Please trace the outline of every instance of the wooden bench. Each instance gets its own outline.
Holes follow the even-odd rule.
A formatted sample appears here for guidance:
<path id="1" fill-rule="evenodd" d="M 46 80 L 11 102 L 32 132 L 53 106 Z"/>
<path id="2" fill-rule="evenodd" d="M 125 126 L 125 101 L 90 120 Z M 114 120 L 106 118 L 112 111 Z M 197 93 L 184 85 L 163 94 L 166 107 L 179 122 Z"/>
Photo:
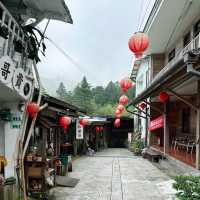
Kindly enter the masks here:
<path id="1" fill-rule="evenodd" d="M 160 153 L 149 148 L 150 149 L 146 149 L 144 153 L 142 154 L 144 159 L 145 158 L 146 158 L 152 162 L 159 162 L 159 159 L 162 159 L 163 156 L 160 154 L 162 153 Z"/>

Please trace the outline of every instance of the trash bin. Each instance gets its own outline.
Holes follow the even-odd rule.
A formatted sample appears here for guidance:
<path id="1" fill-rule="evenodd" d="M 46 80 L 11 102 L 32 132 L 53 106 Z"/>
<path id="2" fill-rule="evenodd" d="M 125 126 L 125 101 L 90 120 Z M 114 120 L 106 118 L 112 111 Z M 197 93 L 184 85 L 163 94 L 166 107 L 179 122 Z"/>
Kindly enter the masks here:
<path id="1" fill-rule="evenodd" d="M 59 155 L 60 162 L 61 160 L 62 166 L 61 175 L 64 176 L 67 174 L 68 170 L 68 156 L 67 155 L 63 156 L 65 155 L 61 155 L 60 157 Z"/>

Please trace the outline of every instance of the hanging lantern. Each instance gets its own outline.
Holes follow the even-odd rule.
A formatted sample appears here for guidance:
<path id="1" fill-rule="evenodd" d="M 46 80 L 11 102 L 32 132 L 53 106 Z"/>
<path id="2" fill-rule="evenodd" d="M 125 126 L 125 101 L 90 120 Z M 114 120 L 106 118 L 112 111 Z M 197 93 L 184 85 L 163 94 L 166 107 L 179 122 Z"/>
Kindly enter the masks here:
<path id="1" fill-rule="evenodd" d="M 133 88 L 133 83 L 131 79 L 129 78 L 125 78 L 120 81 L 120 86 L 123 92 L 127 92 L 132 86 Z"/>
<path id="2" fill-rule="evenodd" d="M 146 109 L 146 104 L 143 102 L 139 104 L 139 108 L 143 110 L 144 110 L 145 107 Z"/>
<path id="3" fill-rule="evenodd" d="M 83 127 L 89 124 L 89 123 L 88 119 L 80 119 L 79 124 Z"/>
<path id="4" fill-rule="evenodd" d="M 98 133 L 100 132 L 100 127 L 98 126 L 97 125 L 95 129 L 97 134 Z"/>
<path id="5" fill-rule="evenodd" d="M 104 131 L 103 130 L 103 126 L 100 127 L 100 132 Z"/>
<path id="6" fill-rule="evenodd" d="M 119 102 L 120 104 L 125 106 L 126 105 L 128 104 L 129 100 L 127 96 L 126 95 L 122 95 L 119 100 Z"/>
<path id="7" fill-rule="evenodd" d="M 116 108 L 115 115 L 120 115 L 121 113 L 121 111 L 117 109 Z"/>
<path id="8" fill-rule="evenodd" d="M 159 97 L 160 102 L 163 103 L 165 103 L 168 99 L 169 101 L 169 97 L 168 93 L 164 92 L 160 92 Z"/>
<path id="9" fill-rule="evenodd" d="M 117 118 L 121 118 L 121 114 L 115 114 L 116 119 Z"/>
<path id="10" fill-rule="evenodd" d="M 40 107 L 39 109 L 39 105 L 33 102 L 29 103 L 28 103 L 27 107 L 27 111 L 32 118 L 33 118 L 38 114 Z"/>
<path id="11" fill-rule="evenodd" d="M 116 119 L 115 119 L 114 123 L 114 127 L 119 128 L 121 124 L 121 120 L 118 118 Z"/>
<path id="12" fill-rule="evenodd" d="M 117 109 L 120 113 L 120 114 L 124 112 L 125 109 L 123 105 L 119 104 L 117 107 Z"/>
<path id="13" fill-rule="evenodd" d="M 147 35 L 145 33 L 141 32 L 139 32 L 135 33 L 129 40 L 129 44 L 128 42 L 129 48 L 133 53 L 134 53 L 136 58 L 141 58 L 144 52 L 149 46 L 149 39 Z"/>
<path id="14" fill-rule="evenodd" d="M 60 126 L 64 128 L 66 131 L 68 128 L 68 127 L 71 123 L 71 118 L 67 116 L 62 116 L 61 118 L 60 116 L 59 122 Z"/>

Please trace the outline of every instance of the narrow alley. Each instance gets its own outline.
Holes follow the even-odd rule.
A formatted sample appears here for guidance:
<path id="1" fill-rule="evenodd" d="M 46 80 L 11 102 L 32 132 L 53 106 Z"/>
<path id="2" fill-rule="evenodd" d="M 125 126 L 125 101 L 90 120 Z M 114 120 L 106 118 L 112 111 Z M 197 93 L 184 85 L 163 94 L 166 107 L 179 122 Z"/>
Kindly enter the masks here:
<path id="1" fill-rule="evenodd" d="M 80 181 L 75 188 L 56 188 L 51 191 L 52 199 L 61 200 L 68 200 L 66 199 L 75 200 L 156 200 L 175 199 L 173 194 L 174 192 L 170 185 L 171 181 L 169 177 L 163 173 L 149 162 L 150 161 L 145 160 L 140 157 L 133 156 L 132 153 L 125 149 L 108 149 L 89 157 L 82 157 L 78 159 L 73 162 L 73 172 L 68 175 L 72 177 L 80 179 Z"/>

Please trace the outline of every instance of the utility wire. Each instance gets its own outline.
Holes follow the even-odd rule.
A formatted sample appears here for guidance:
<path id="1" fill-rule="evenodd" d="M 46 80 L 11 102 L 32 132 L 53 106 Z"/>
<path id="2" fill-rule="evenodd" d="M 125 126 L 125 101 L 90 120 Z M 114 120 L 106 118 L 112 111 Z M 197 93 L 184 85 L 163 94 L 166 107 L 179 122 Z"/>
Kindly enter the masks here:
<path id="1" fill-rule="evenodd" d="M 177 28 L 180 22 L 182 22 L 183 19 L 187 14 L 192 4 L 192 1 L 190 0 L 191 1 L 186 0 L 183 8 L 181 13 L 175 26 L 171 33 L 168 41 L 166 45 L 165 50 L 166 51 L 168 46 L 169 46 L 170 43 L 174 34 L 175 34 Z M 188 1 L 189 3 L 187 6 Z"/>
<path id="2" fill-rule="evenodd" d="M 141 0 L 140 11 L 138 16 L 138 20 L 137 31 L 139 31 L 139 27 L 142 13 L 143 8 L 144 0 Z"/>
<path id="3" fill-rule="evenodd" d="M 151 0 L 149 0 L 145 11 L 141 21 L 140 25 L 138 29 L 140 31 L 141 28 L 143 24 L 147 13 L 151 4 Z"/>

